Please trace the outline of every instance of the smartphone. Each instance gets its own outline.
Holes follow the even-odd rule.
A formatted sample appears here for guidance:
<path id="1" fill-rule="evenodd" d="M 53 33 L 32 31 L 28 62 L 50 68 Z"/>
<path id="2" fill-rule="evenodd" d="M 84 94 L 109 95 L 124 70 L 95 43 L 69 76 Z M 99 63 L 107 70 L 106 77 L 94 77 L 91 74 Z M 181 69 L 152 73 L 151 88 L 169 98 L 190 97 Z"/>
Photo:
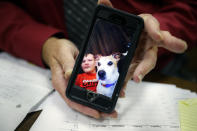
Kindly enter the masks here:
<path id="1" fill-rule="evenodd" d="M 114 110 L 119 94 L 124 82 L 129 66 L 134 55 L 135 50 L 137 46 L 138 40 L 144 26 L 144 23 L 142 18 L 125 12 L 102 5 L 98 5 L 94 13 L 94 15 L 85 40 L 81 49 L 69 81 L 68 86 L 66 90 L 66 96 L 73 101 L 90 107 L 102 112 L 110 113 Z"/>

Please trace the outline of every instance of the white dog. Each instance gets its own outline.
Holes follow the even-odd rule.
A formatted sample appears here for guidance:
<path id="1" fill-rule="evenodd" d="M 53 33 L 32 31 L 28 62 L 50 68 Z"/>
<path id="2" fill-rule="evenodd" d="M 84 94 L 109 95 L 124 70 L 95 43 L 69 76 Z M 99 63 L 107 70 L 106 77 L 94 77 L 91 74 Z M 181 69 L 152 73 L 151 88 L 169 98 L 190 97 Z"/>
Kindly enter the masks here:
<path id="1" fill-rule="evenodd" d="M 98 85 L 97 86 L 97 93 L 102 94 L 106 96 L 111 97 L 114 91 L 114 89 L 116 85 L 116 83 L 119 77 L 118 66 L 117 64 L 120 59 L 120 53 L 116 53 L 109 56 L 105 56 L 97 55 L 96 58 L 97 66 L 96 64 L 97 70 L 96 76 L 99 81 Z"/>

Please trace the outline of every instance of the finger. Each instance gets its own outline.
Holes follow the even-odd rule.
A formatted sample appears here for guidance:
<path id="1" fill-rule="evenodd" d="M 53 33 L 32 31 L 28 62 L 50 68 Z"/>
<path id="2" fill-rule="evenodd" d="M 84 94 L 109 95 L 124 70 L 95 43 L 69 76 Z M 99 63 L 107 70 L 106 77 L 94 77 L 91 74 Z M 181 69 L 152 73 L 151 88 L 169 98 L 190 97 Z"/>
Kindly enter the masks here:
<path id="1" fill-rule="evenodd" d="M 133 75 L 134 72 L 137 67 L 141 61 L 144 57 L 144 55 L 147 51 L 148 50 L 154 46 L 156 44 L 151 38 L 147 37 L 147 32 L 142 32 L 142 35 L 140 37 L 139 44 L 135 52 L 136 56 L 135 54 L 134 56 L 131 63 L 132 63 L 129 68 L 127 74 L 126 78 L 124 82 L 123 88 L 121 89 L 120 94 L 119 96 L 123 98 L 124 96 L 125 98 L 125 91 L 124 91 L 126 88 L 128 81 L 132 79 Z"/>
<path id="2" fill-rule="evenodd" d="M 124 88 L 122 89 L 125 89 L 128 81 L 131 80 L 132 77 L 134 72 L 137 67 L 139 63 L 137 62 L 133 63 L 129 66 L 129 67 L 125 80 Z"/>
<path id="3" fill-rule="evenodd" d="M 75 59 L 74 58 L 71 54 L 67 53 L 68 54 L 64 56 L 64 55 L 59 56 L 59 58 L 57 59 L 59 63 L 61 63 L 62 68 L 63 68 L 65 79 L 68 80 L 71 74 L 75 63 Z"/>
<path id="4" fill-rule="evenodd" d="M 127 86 L 128 81 L 131 80 L 131 79 L 136 68 L 139 63 L 135 62 L 137 63 L 134 63 L 130 64 L 126 77 L 124 81 L 124 83 L 122 89 L 121 89 L 119 97 L 124 98 L 125 96 L 125 90 Z"/>
<path id="5" fill-rule="evenodd" d="M 111 7 L 113 7 L 112 2 L 111 4 L 110 0 L 98 0 L 97 4 L 101 4 Z"/>
<path id="6" fill-rule="evenodd" d="M 54 88 L 59 92 L 62 97 L 65 97 L 66 84 L 67 84 L 64 78 L 64 73 L 62 69 L 60 64 L 54 59 L 53 58 L 52 63 L 50 67 L 52 75 L 52 83 Z"/>
<path id="7" fill-rule="evenodd" d="M 163 42 L 158 45 L 161 47 L 163 47 L 170 51 L 174 52 L 175 53 L 183 53 L 187 48 L 187 43 L 183 40 L 173 36 L 167 31 L 161 31 L 163 38 Z"/>
<path id="8" fill-rule="evenodd" d="M 62 67 L 63 71 L 64 71 L 65 75 L 64 75 L 66 80 L 68 80 L 72 72 L 73 67 L 74 67 L 76 56 L 78 55 L 78 51 L 76 51 L 75 47 L 68 47 L 71 45 L 64 45 L 64 47 L 59 49 L 59 53 L 55 56 L 55 58 L 59 63 Z"/>
<path id="9" fill-rule="evenodd" d="M 125 89 L 122 88 L 119 95 L 120 98 L 125 98 Z M 126 84 L 127 84 L 127 83 L 126 82 Z M 123 87 L 124 87 L 124 86 L 123 85 Z"/>
<path id="10" fill-rule="evenodd" d="M 163 39 L 160 29 L 160 25 L 156 18 L 149 14 L 142 14 L 138 16 L 142 17 L 144 20 L 144 24 L 145 30 L 152 39 L 158 42 L 162 41 Z"/>
<path id="11" fill-rule="evenodd" d="M 118 113 L 115 111 L 111 112 L 113 113 L 103 113 L 102 111 L 101 116 L 102 117 L 106 118 L 105 117 L 117 118 L 118 117 Z"/>
<path id="12" fill-rule="evenodd" d="M 156 45 L 154 46 L 145 52 L 144 58 L 142 60 L 137 67 L 133 75 L 133 80 L 138 83 L 141 82 L 141 81 L 145 75 L 149 72 L 155 67 L 157 58 L 157 53 L 158 49 Z"/>

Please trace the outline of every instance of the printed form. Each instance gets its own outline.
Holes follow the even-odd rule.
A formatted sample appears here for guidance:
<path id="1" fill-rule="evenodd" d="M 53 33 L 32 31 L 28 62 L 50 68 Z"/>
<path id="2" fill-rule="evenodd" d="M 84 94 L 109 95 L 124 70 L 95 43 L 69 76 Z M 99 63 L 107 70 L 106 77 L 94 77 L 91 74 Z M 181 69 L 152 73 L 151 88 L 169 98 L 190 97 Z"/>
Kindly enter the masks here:
<path id="1" fill-rule="evenodd" d="M 91 118 L 71 109 L 62 99 L 57 92 L 53 93 L 49 97 L 41 106 L 43 110 L 41 114 L 37 120 L 32 127 L 30 131 L 38 131 L 42 130 L 53 131 L 99 131 L 121 131 L 180 131 L 180 125 L 178 111 L 178 100 L 188 98 L 193 98 L 197 97 L 197 94 L 183 89 L 178 88 L 174 85 L 162 84 L 143 82 L 139 84 L 130 81 L 128 84 L 125 98 L 119 98 L 118 103 L 117 101 L 116 109 L 119 115 L 117 119 L 110 118 L 106 118 L 98 120 Z"/>

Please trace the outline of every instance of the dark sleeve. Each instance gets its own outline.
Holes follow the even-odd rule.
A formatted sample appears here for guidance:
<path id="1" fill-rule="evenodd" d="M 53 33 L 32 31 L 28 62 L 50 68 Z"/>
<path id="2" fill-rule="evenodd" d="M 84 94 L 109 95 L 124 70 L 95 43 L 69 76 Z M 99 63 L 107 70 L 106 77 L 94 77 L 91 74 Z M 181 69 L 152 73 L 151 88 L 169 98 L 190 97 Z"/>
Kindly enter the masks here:
<path id="1" fill-rule="evenodd" d="M 186 0 L 178 1 L 178 0 L 168 4 L 167 4 L 157 12 L 153 13 L 153 16 L 157 18 L 157 19 L 160 23 L 160 26 L 162 30 L 166 30 L 177 37 L 181 38 L 184 40 L 186 40 L 190 48 L 197 44 L 197 39 L 196 35 L 197 27 L 197 1 L 195 0 Z"/>
<path id="2" fill-rule="evenodd" d="M 42 46 L 47 39 L 51 36 L 58 33 L 63 32 L 59 30 L 50 26 L 49 26 L 39 23 L 33 19 L 25 12 L 21 9 L 13 4 L 9 2 L 0 2 L 0 18 L 1 16 L 0 25 L 0 49 L 12 54 L 15 56 L 20 57 L 40 66 L 44 67 L 44 65 L 42 61 Z"/>
<path id="3" fill-rule="evenodd" d="M 193 0 L 186 1 L 182 0 L 183 1 L 176 1 L 171 4 L 168 4 L 162 8 L 157 12 L 153 13 L 153 16 L 157 18 L 157 19 L 160 23 L 160 27 L 162 30 L 166 30 L 170 32 L 173 35 L 182 39 L 186 41 L 188 45 L 188 49 L 190 49 L 197 45 L 197 39 L 196 35 L 197 27 L 197 1 Z M 171 53 L 170 52 L 163 48 L 159 48 L 158 54 L 158 58 L 159 58 L 157 62 L 158 63 L 156 69 L 161 69 L 170 61 L 174 58 L 175 54 Z"/>
<path id="4" fill-rule="evenodd" d="M 175 0 L 171 1 L 167 0 L 147 0 L 149 1 L 140 0 L 136 1 L 132 0 L 120 0 L 122 1 L 111 0 L 111 1 L 116 9 L 117 8 L 137 15 L 144 13 L 152 14 L 153 16 L 157 18 L 160 23 L 160 26 L 162 30 L 166 30 L 168 31 L 175 36 L 183 39 L 186 40 L 190 47 L 191 47 L 197 44 L 197 39 L 196 35 L 197 27 L 197 1 L 195 0 Z"/>
<path id="5" fill-rule="evenodd" d="M 122 1 L 111 0 L 115 8 L 121 9 L 131 13 L 137 14 L 146 13 L 152 14 L 155 18 L 156 17 L 160 24 L 160 28 L 163 30 L 169 31 L 171 34 L 182 39 L 186 41 L 189 47 L 189 49 L 197 45 L 197 39 L 196 35 L 197 27 L 197 1 L 195 0 L 172 0 L 174 1 L 162 0 L 161 1 L 153 0 L 145 1 L 141 0 L 137 1 L 131 0 L 120 0 Z M 158 62 L 156 69 L 161 69 L 170 61 L 174 58 L 175 54 L 163 48 L 159 48 L 158 55 Z M 150 8 L 145 8 L 145 7 L 149 7 Z"/>

